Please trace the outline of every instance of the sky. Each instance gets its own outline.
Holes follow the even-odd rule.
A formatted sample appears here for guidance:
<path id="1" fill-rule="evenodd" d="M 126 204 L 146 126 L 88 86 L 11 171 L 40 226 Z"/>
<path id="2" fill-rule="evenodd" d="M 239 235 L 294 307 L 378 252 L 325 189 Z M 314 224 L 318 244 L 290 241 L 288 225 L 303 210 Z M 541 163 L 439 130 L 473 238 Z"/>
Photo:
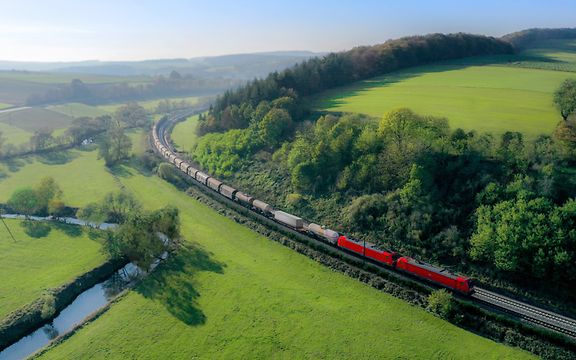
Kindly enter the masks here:
<path id="1" fill-rule="evenodd" d="M 403 36 L 439 32 L 465 32 L 497 36 L 531 27 L 576 27 L 576 0 L 570 0 L 354 0 L 155 0 L 0 0 L 0 60 L 32 61 L 133 60 L 168 58 L 185 58 L 243 53 L 286 50 L 339 51 L 362 45 L 372 45 Z"/>

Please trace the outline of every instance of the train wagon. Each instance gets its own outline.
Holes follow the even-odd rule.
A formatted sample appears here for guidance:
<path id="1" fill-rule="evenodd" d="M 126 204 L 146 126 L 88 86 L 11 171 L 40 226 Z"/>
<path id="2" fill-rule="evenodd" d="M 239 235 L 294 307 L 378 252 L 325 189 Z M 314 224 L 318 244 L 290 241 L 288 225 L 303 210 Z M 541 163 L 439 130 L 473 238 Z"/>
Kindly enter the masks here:
<path id="1" fill-rule="evenodd" d="M 234 197 L 236 201 L 237 201 L 245 205 L 246 206 L 252 206 L 252 205 L 254 198 L 251 196 L 241 191 L 237 191 Z"/>
<path id="2" fill-rule="evenodd" d="M 471 294 L 473 286 L 472 281 L 468 278 L 456 275 L 448 271 L 423 262 L 421 262 L 409 257 L 402 257 L 397 260 L 396 269 L 415 275 L 418 277 L 460 292 L 466 294 Z"/>
<path id="3" fill-rule="evenodd" d="M 196 180 L 204 185 L 206 185 L 206 182 L 209 178 L 210 177 L 206 174 L 200 171 L 199 170 L 196 174 Z"/>
<path id="4" fill-rule="evenodd" d="M 187 173 L 188 166 L 189 168 L 190 166 L 187 162 L 183 161 L 182 164 L 181 162 L 179 167 L 181 171 L 182 170 L 185 173 Z"/>
<path id="5" fill-rule="evenodd" d="M 196 177 L 196 173 L 200 170 L 195 169 L 194 167 L 190 166 L 187 171 L 187 174 L 193 178 L 195 179 Z"/>
<path id="6" fill-rule="evenodd" d="M 273 207 L 270 205 L 262 201 L 255 199 L 254 199 L 251 205 L 260 211 L 265 214 L 270 215 L 272 214 Z"/>
<path id="7" fill-rule="evenodd" d="M 297 216 L 281 211 L 275 211 L 274 214 L 274 219 L 279 222 L 286 225 L 298 230 L 302 230 L 303 228 L 303 219 Z"/>
<path id="8" fill-rule="evenodd" d="M 390 266 L 394 266 L 397 255 L 395 252 L 377 249 L 372 245 L 367 243 L 365 248 L 363 242 L 358 241 L 348 238 L 345 236 L 340 236 L 338 239 L 338 246 L 352 251 L 365 256 L 372 259 Z"/>
<path id="9" fill-rule="evenodd" d="M 209 179 L 208 177 L 207 183 L 208 187 L 218 192 L 219 190 L 219 188 L 222 183 L 222 182 L 214 178 L 210 177 Z"/>
<path id="10" fill-rule="evenodd" d="M 233 199 L 235 194 L 237 191 L 236 189 L 229 186 L 225 184 L 222 184 L 219 191 L 221 194 L 230 199 Z"/>
<path id="11" fill-rule="evenodd" d="M 307 230 L 311 233 L 316 235 L 317 236 L 327 240 L 332 244 L 336 244 L 340 235 L 337 232 L 330 229 L 327 229 L 319 225 L 314 223 L 309 223 L 306 227 Z"/>

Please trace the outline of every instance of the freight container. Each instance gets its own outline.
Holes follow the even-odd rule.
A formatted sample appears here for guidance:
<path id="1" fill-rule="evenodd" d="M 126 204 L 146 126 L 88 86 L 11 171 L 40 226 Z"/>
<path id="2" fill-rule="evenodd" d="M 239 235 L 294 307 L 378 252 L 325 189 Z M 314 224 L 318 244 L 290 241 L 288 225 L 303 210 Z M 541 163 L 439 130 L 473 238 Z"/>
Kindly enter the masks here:
<path id="1" fill-rule="evenodd" d="M 253 206 L 257 209 L 266 214 L 272 214 L 272 210 L 273 210 L 272 206 L 262 201 L 255 199 L 254 199 L 252 203 L 252 207 Z"/>
<path id="2" fill-rule="evenodd" d="M 295 229 L 303 229 L 303 222 L 302 218 L 296 216 L 282 211 L 275 211 L 274 214 L 274 218 L 279 222 L 289 226 Z"/>
<path id="3" fill-rule="evenodd" d="M 207 183 L 208 187 L 216 191 L 219 191 L 219 188 L 222 183 L 222 182 L 214 178 L 209 177 Z"/>
<path id="4" fill-rule="evenodd" d="M 233 199 L 234 194 L 237 190 L 227 185 L 223 184 L 220 187 L 220 193 L 226 197 L 230 199 Z"/>
<path id="5" fill-rule="evenodd" d="M 196 174 L 196 180 L 204 185 L 206 185 L 206 181 L 209 179 L 209 175 L 206 174 L 200 171 L 199 170 Z"/>
<path id="6" fill-rule="evenodd" d="M 245 205 L 250 206 L 251 206 L 254 199 L 253 198 L 253 197 L 247 194 L 240 191 L 237 191 L 235 195 L 235 199 L 239 202 Z"/>
<path id="7" fill-rule="evenodd" d="M 191 166 L 190 166 L 187 171 L 188 175 L 189 175 L 193 178 L 195 179 L 196 178 L 196 174 L 198 171 L 198 170 Z"/>

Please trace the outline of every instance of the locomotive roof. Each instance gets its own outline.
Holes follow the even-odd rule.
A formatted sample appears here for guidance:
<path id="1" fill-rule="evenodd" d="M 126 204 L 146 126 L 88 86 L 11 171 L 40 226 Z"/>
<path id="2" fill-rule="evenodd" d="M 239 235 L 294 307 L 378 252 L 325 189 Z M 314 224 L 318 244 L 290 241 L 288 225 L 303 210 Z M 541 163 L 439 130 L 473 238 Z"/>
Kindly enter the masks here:
<path id="1" fill-rule="evenodd" d="M 365 243 L 365 247 L 373 250 L 383 252 L 393 253 L 395 252 L 385 248 L 383 248 L 375 244 L 367 242 L 365 242 L 362 240 L 357 240 L 346 236 L 346 239 L 349 241 L 359 245 L 363 247 Z"/>
<path id="2" fill-rule="evenodd" d="M 414 264 L 421 268 L 425 269 L 432 272 L 438 273 L 455 280 L 461 277 L 451 272 L 444 268 L 440 268 L 430 264 L 422 262 L 412 258 L 406 257 L 404 257 L 409 263 Z"/>

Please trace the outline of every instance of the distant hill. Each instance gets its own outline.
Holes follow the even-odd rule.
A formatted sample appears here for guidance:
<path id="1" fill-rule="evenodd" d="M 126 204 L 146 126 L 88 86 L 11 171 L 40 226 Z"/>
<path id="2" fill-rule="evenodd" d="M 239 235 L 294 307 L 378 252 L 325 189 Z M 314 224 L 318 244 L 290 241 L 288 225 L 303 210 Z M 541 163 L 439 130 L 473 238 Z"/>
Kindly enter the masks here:
<path id="1" fill-rule="evenodd" d="M 184 59 L 158 59 L 139 61 L 126 61 L 110 62 L 93 60 L 77 62 L 24 62 L 0 61 L 0 70 L 17 70 L 85 74 L 123 76 L 146 75 L 166 75 L 174 70 L 184 75 L 192 75 L 199 78 L 222 78 L 243 80 L 266 76 L 268 73 L 284 69 L 309 58 L 323 54 L 304 51 L 279 51 L 275 52 L 230 55 Z"/>

